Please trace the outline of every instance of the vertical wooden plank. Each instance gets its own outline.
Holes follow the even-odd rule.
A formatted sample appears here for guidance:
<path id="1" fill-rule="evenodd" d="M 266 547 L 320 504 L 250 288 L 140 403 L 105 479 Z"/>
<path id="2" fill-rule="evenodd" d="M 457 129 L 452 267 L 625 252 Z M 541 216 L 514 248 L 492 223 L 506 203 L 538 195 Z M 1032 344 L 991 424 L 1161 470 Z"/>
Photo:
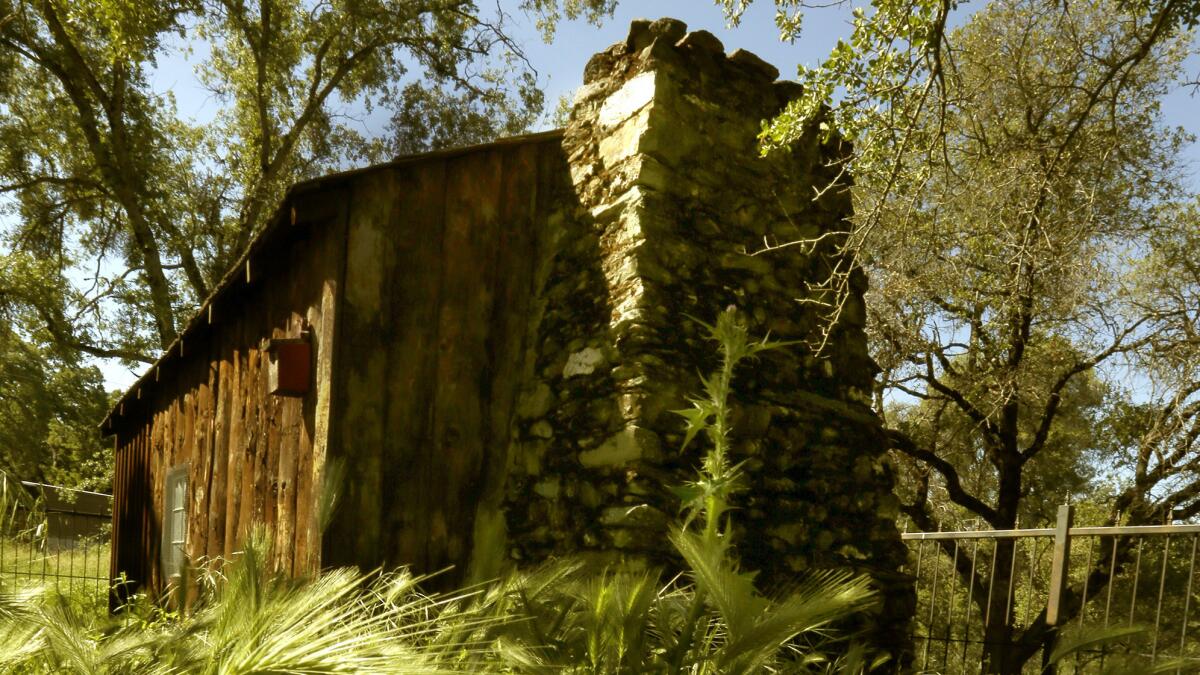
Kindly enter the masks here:
<path id="1" fill-rule="evenodd" d="M 193 563 L 199 563 L 207 554 L 209 529 L 208 516 L 208 504 L 211 476 L 211 450 L 213 423 L 211 400 L 214 383 L 215 369 L 211 356 L 213 352 L 212 343 L 208 342 L 200 344 L 192 357 L 194 361 L 195 392 L 193 409 L 190 415 L 189 426 L 193 437 L 189 454 L 192 465 L 191 472 L 195 479 L 191 489 L 191 503 L 188 512 L 188 553 Z"/>
<path id="2" fill-rule="evenodd" d="M 145 433 L 145 426 L 132 432 L 124 431 L 118 436 L 121 481 L 124 485 L 118 501 L 115 483 L 113 509 L 114 531 L 110 561 L 110 574 L 115 581 L 123 571 L 128 578 L 133 579 L 134 561 L 140 559 L 143 553 L 139 545 L 140 541 L 134 536 L 139 524 L 134 517 L 133 502 L 136 497 L 136 485 L 132 472 L 136 452 L 134 442 Z"/>
<path id="3" fill-rule="evenodd" d="M 136 580 L 148 590 L 152 588 L 153 553 L 154 533 L 152 529 L 152 476 L 150 468 L 156 427 L 152 427 L 140 434 L 137 445 L 136 464 L 133 468 L 133 474 L 137 487 L 136 497 L 138 526 L 137 530 L 139 557 L 139 565 L 136 570 L 141 574 Z M 150 418 L 152 425 L 156 418 L 152 414 Z"/>
<path id="4" fill-rule="evenodd" d="M 253 513 L 254 468 L 253 464 L 254 450 L 257 440 L 260 412 L 257 391 L 257 368 L 259 353 L 254 338 L 255 330 L 244 317 L 242 321 L 243 367 L 238 385 L 241 391 L 241 406 L 242 426 L 240 440 L 236 450 L 239 466 L 239 482 L 236 489 L 239 493 L 238 510 L 236 517 L 237 525 L 233 539 L 234 545 L 233 552 L 240 550 L 252 523 Z"/>
<path id="5" fill-rule="evenodd" d="M 141 495 L 144 485 L 140 473 L 141 457 L 144 446 L 148 443 L 152 420 L 152 416 L 148 416 L 147 425 L 138 431 L 131 444 L 125 446 L 127 455 L 125 473 L 129 486 L 122 517 L 123 522 L 122 549 L 128 548 L 128 553 L 122 553 L 123 561 L 120 568 L 113 573 L 125 571 L 130 581 L 139 586 L 144 586 L 146 580 L 140 569 L 140 562 L 144 559 L 146 552 L 144 545 L 142 530 L 142 502 Z"/>
<path id="6" fill-rule="evenodd" d="M 268 394 L 268 354 L 264 351 L 260 356 L 260 381 L 258 387 L 265 413 L 255 465 L 256 469 L 256 525 L 263 527 L 271 547 L 271 564 L 274 569 L 279 569 L 280 551 L 274 546 L 278 512 L 280 487 L 279 468 L 279 452 L 281 443 L 284 399 Z M 286 258 L 286 243 L 277 241 L 260 289 L 262 299 L 257 308 L 260 320 L 259 338 L 285 337 L 283 324 L 279 317 L 288 315 L 281 306 L 287 300 L 286 289 L 290 280 L 288 266 L 280 261 Z"/>
<path id="7" fill-rule="evenodd" d="M 295 547 L 296 474 L 296 455 L 299 444 L 302 400 L 294 397 L 276 398 L 279 407 L 277 446 L 275 466 L 275 480 L 277 487 L 275 498 L 274 539 L 274 551 L 280 571 L 291 575 L 294 567 Z M 287 307 L 301 307 L 303 294 L 301 290 L 309 280 L 303 277 L 287 280 Z M 294 335 L 299 331 L 301 315 L 293 311 L 286 324 L 289 328 L 279 331 L 283 337 Z M 289 258 L 299 263 L 303 258 L 295 254 L 299 248 L 295 246 Z M 290 269 L 298 269 L 293 264 Z"/>
<path id="8" fill-rule="evenodd" d="M 310 575 L 313 571 L 310 567 L 309 559 L 312 540 L 309 522 L 314 508 L 313 465 L 314 446 L 312 437 L 315 394 L 311 393 L 298 403 L 296 434 L 293 509 L 291 520 L 293 528 L 292 574 L 298 577 Z M 319 323 L 319 304 L 309 308 L 308 315 L 316 319 L 315 323 Z"/>
<path id="9" fill-rule="evenodd" d="M 242 340 L 242 331 L 239 325 L 233 336 L 238 343 L 231 355 L 231 364 L 229 376 L 230 402 L 228 439 L 227 446 L 227 485 L 225 523 L 224 557 L 230 558 L 238 548 L 240 541 L 238 535 L 240 524 L 243 473 L 244 469 L 243 456 L 246 429 L 245 425 L 246 407 L 244 380 L 246 376 L 248 356 Z"/>
<path id="10" fill-rule="evenodd" d="M 307 576 L 314 572 L 311 559 L 311 548 L 316 542 L 310 520 L 313 516 L 315 496 L 314 479 L 314 458 L 315 448 L 313 434 L 315 426 L 316 404 L 320 386 L 318 368 L 314 368 L 311 391 L 298 404 L 295 480 L 293 521 L 294 533 L 293 538 L 292 571 L 295 576 Z M 312 332 L 311 338 L 315 363 L 320 364 L 321 348 L 321 287 L 326 281 L 324 274 L 317 274 L 318 287 L 305 310 L 305 318 Z"/>
<path id="11" fill-rule="evenodd" d="M 492 248 L 492 275 L 479 280 L 494 289 L 493 302 L 481 319 L 490 326 L 489 336 L 484 344 L 487 379 L 480 394 L 482 406 L 482 456 L 480 464 L 479 488 L 474 503 L 464 505 L 474 509 L 474 526 L 466 559 L 459 562 L 467 568 L 468 581 L 484 581 L 501 574 L 505 547 L 503 537 L 505 526 L 502 505 L 505 493 L 505 477 L 514 406 L 524 365 L 526 328 L 529 322 L 535 255 L 535 214 L 538 196 L 540 147 L 534 143 L 505 148 L 502 177 L 497 196 L 501 210 L 496 227 L 497 242 Z"/>
<path id="12" fill-rule="evenodd" d="M 223 331 L 219 338 L 214 337 L 216 361 L 213 419 L 212 467 L 209 492 L 209 506 L 207 520 L 209 529 L 207 555 L 211 559 L 225 556 L 225 532 L 227 508 L 227 471 L 229 456 L 229 433 L 232 390 L 230 379 L 232 358 L 227 331 Z"/>
<path id="13" fill-rule="evenodd" d="M 278 487 L 275 512 L 275 548 L 280 570 L 285 573 L 291 574 L 295 566 L 296 456 L 299 444 L 300 432 L 300 401 L 294 398 L 281 401 L 280 422 L 281 430 L 278 449 L 277 474 Z"/>
<path id="14" fill-rule="evenodd" d="M 254 524 L 264 528 L 269 541 L 273 542 L 273 535 L 276 531 L 280 485 L 279 480 L 279 449 L 281 444 L 283 399 L 267 394 L 267 356 L 264 352 L 260 357 L 261 376 L 259 385 L 265 414 L 255 461 L 256 472 L 255 481 L 256 498 L 255 503 L 256 514 Z M 271 555 L 273 566 L 277 568 L 279 561 L 279 551 L 273 548 Z"/>
<path id="15" fill-rule="evenodd" d="M 430 482 L 438 456 L 431 442 L 431 408 L 437 383 L 437 361 L 431 357 L 438 347 L 438 308 L 441 301 L 443 226 L 446 163 L 442 162 L 423 163 L 400 171 L 392 197 L 392 225 L 396 253 L 388 284 L 390 301 L 389 327 L 379 335 L 386 338 L 382 347 L 388 350 L 389 375 L 387 379 L 385 508 L 383 530 L 388 540 L 385 556 L 390 565 L 410 565 L 421 572 L 432 570 L 427 554 L 431 501 L 436 497 Z"/>
<path id="16" fill-rule="evenodd" d="M 148 414 L 147 425 L 136 434 L 127 448 L 128 453 L 125 474 L 130 485 L 129 495 L 124 512 L 124 546 L 130 547 L 130 552 L 122 557 L 126 558 L 122 569 L 127 570 L 129 579 L 135 584 L 144 588 L 148 580 L 143 566 L 146 554 L 145 515 L 145 491 L 146 485 L 143 473 L 146 449 L 149 445 L 152 433 L 153 416 Z"/>
<path id="17" fill-rule="evenodd" d="M 304 524 L 306 556 L 304 565 L 306 573 L 315 573 L 323 565 L 324 535 L 318 521 L 317 501 L 325 473 L 333 434 L 338 433 L 333 419 L 334 403 L 335 362 L 338 358 L 342 295 L 346 271 L 346 251 L 348 220 L 350 201 L 345 191 L 330 197 L 339 200 L 338 214 L 321 246 L 326 254 L 321 258 L 324 271 L 319 289 L 319 316 L 310 313 L 315 351 L 314 388 L 311 417 L 311 466 L 305 474 L 308 478 L 308 497 L 301 502 L 307 514 L 299 519 Z"/>
<path id="18" fill-rule="evenodd" d="M 166 442 L 167 428 L 167 411 L 170 401 L 162 401 L 158 410 L 154 413 L 152 433 L 144 452 L 143 513 L 145 524 L 143 531 L 143 539 L 149 553 L 146 557 L 145 580 L 149 589 L 157 589 L 157 566 L 159 525 L 157 519 L 155 502 L 158 459 L 162 452 Z"/>
<path id="19" fill-rule="evenodd" d="M 433 410 L 433 446 L 441 461 L 430 479 L 434 494 L 441 497 L 431 514 L 428 560 L 433 567 L 464 564 L 474 520 L 475 496 L 478 492 L 483 451 L 484 401 L 488 397 L 486 356 L 490 327 L 479 318 L 487 316 L 493 304 L 493 289 L 481 280 L 493 276 L 503 154 L 494 150 L 451 159 L 447 166 L 442 298 L 438 317 L 437 388 Z M 461 568 L 444 580 L 442 585 L 452 585 L 462 578 Z"/>
<path id="20" fill-rule="evenodd" d="M 340 456 L 345 462 L 346 477 L 341 492 L 343 498 L 334 523 L 323 536 L 323 563 L 332 566 L 352 564 L 369 569 L 381 564 L 381 534 L 385 397 L 389 369 L 386 350 L 379 343 L 388 324 L 385 309 L 387 271 L 392 268 L 394 236 L 390 229 L 390 196 L 394 179 L 393 170 L 380 170 L 357 177 L 350 190 L 353 209 L 348 217 L 343 307 L 339 310 L 338 353 L 346 356 L 335 373 L 337 430 Z"/>
<path id="21" fill-rule="evenodd" d="M 192 448 L 194 441 L 194 426 L 193 422 L 196 392 L 190 386 L 185 374 L 181 372 L 182 377 L 175 382 L 179 395 L 178 400 L 180 404 L 177 410 L 175 443 L 168 467 L 172 467 L 191 460 Z M 189 485 L 195 485 L 194 476 L 189 476 Z"/>
<path id="22" fill-rule="evenodd" d="M 130 490 L 130 483 L 127 477 L 127 467 L 129 455 L 127 440 L 122 444 L 122 434 L 118 433 L 114 437 L 113 479 L 112 483 L 113 495 L 111 525 L 109 565 L 109 586 L 111 590 L 109 597 L 109 611 L 113 612 L 123 603 L 126 596 L 122 589 L 115 588 L 113 584 L 118 578 L 121 571 L 127 569 L 124 558 L 129 554 L 129 548 L 124 540 L 127 530 L 125 523 L 127 519 L 126 513 Z"/>
<path id="23" fill-rule="evenodd" d="M 178 415 L 181 403 L 178 396 L 178 389 L 173 382 L 164 387 L 165 403 L 162 413 L 162 431 L 157 446 L 152 451 L 150 457 L 150 489 L 151 520 L 152 526 L 149 533 L 152 553 L 148 562 L 148 572 L 152 587 L 160 594 L 166 584 L 162 574 L 161 557 L 161 541 L 164 515 L 163 504 L 164 490 L 163 479 L 173 460 L 177 443 Z M 179 372 L 178 364 L 176 364 L 175 373 Z"/>
<path id="24" fill-rule="evenodd" d="M 266 413 L 262 406 L 260 372 L 261 353 L 255 345 L 247 350 L 247 369 L 244 380 L 246 406 L 245 413 L 246 431 L 242 448 L 242 491 L 241 508 L 239 516 L 237 542 L 244 542 L 257 518 L 261 521 L 261 513 L 264 509 L 263 501 L 264 497 L 257 482 L 261 479 L 261 469 L 256 465 L 261 454 L 260 447 L 263 443 L 262 434 Z"/>
<path id="25" fill-rule="evenodd" d="M 145 581 L 149 588 L 154 588 L 158 580 L 157 572 L 159 568 L 158 561 L 160 537 L 159 524 L 156 513 L 155 499 L 159 459 L 166 436 L 166 411 L 155 417 L 161 425 L 155 428 L 156 435 L 143 445 L 141 469 L 143 491 L 141 496 L 143 525 L 142 530 L 143 541 L 149 554 L 144 560 L 143 572 Z"/>
<path id="26" fill-rule="evenodd" d="M 147 582 L 143 565 L 146 550 L 144 539 L 144 493 L 145 485 L 142 474 L 144 452 L 150 440 L 152 416 L 147 415 L 147 425 L 133 434 L 128 443 L 123 448 L 125 466 L 123 472 L 128 485 L 127 495 L 122 510 L 122 561 L 120 566 L 114 573 L 125 571 L 129 580 L 135 585 L 128 590 L 132 591 L 139 586 L 144 589 Z"/>
<path id="27" fill-rule="evenodd" d="M 297 433 L 294 508 L 292 517 L 294 525 L 294 545 L 292 557 L 292 573 L 297 576 L 307 576 L 316 571 L 311 558 L 311 547 L 317 543 L 318 537 L 312 532 L 315 528 L 311 522 L 315 505 L 315 480 L 314 455 L 316 450 L 313 435 L 315 425 L 316 405 L 320 386 L 318 368 L 314 368 L 312 387 L 309 393 L 300 401 L 297 423 Z M 315 297 L 306 309 L 305 317 L 312 332 L 311 337 L 315 363 L 320 363 L 323 320 L 320 315 L 322 291 L 318 290 Z M 326 282 L 324 275 L 320 275 L 317 280 L 321 286 Z"/>

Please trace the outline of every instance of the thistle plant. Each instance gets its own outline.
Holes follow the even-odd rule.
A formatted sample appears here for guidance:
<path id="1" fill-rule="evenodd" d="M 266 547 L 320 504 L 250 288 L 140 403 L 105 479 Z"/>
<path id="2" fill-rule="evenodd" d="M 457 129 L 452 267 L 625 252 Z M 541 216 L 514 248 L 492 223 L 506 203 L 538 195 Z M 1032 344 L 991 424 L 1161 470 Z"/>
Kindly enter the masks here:
<path id="1" fill-rule="evenodd" d="M 762 352 L 787 346 L 795 343 L 771 341 L 767 338 L 757 341 L 751 340 L 747 329 L 737 318 L 735 309 L 731 306 L 719 315 L 714 325 L 693 319 L 708 331 L 710 338 L 720 344 L 721 364 L 717 371 L 707 376 L 700 375 L 704 395 L 688 398 L 693 407 L 675 412 L 687 420 L 682 450 L 687 448 L 698 435 L 703 434 L 711 444 L 703 458 L 698 478 L 677 489 L 676 493 L 682 498 L 687 515 L 685 527 L 698 517 L 703 519 L 703 536 L 706 541 L 715 542 L 728 537 L 727 524 L 723 527 L 722 520 L 728 512 L 731 497 L 738 491 L 742 472 L 742 463 L 732 464 L 730 458 L 730 399 L 734 370 L 740 362 L 754 358 Z"/>
<path id="2" fill-rule="evenodd" d="M 799 635 L 817 632 L 832 623 L 869 607 L 876 600 L 867 578 L 839 570 L 809 575 L 786 597 L 774 600 L 761 594 L 754 586 L 755 573 L 741 572 L 733 550 L 734 538 L 730 519 L 731 499 L 742 487 L 743 463 L 731 460 L 731 398 L 735 368 L 742 362 L 755 359 L 760 353 L 796 343 L 752 339 L 732 306 L 720 314 L 713 326 L 699 321 L 719 347 L 722 361 L 715 373 L 701 377 L 703 395 L 690 398 L 691 408 L 675 412 L 685 418 L 684 451 L 701 433 L 709 442 L 696 478 L 677 491 L 683 501 L 686 516 L 683 525 L 672 530 L 671 541 L 687 563 L 696 586 L 685 630 L 672 650 L 672 665 L 682 671 L 692 651 L 702 649 L 702 662 L 712 663 L 719 673 L 748 673 L 775 666 L 787 653 L 789 644 Z M 853 650 L 853 658 L 837 663 L 838 672 L 856 672 L 877 665 Z M 823 657 L 809 652 L 800 661 L 823 662 Z M 715 611 L 717 621 L 702 621 L 708 609 Z M 698 534 L 690 529 L 695 521 L 703 523 Z"/>
<path id="3" fill-rule="evenodd" d="M 731 502 L 742 485 L 742 465 L 734 461 L 731 450 L 731 397 L 737 365 L 788 343 L 752 339 L 734 310 L 726 310 L 710 325 L 700 322 L 720 348 L 721 364 L 713 374 L 701 376 L 702 388 L 687 410 L 675 411 L 686 420 L 684 449 L 701 439 L 707 442 L 696 477 L 675 490 L 682 499 L 684 516 L 669 536 L 683 559 L 685 575 L 665 577 L 655 571 L 616 565 L 598 571 L 577 560 L 556 561 L 515 575 L 490 587 L 480 599 L 493 615 L 506 618 L 488 628 L 490 640 L 500 661 L 515 673 L 647 673 L 705 675 L 771 672 L 858 674 L 880 663 L 864 650 L 827 644 L 828 626 L 866 608 L 875 600 L 866 578 L 838 570 L 812 574 L 801 580 L 784 597 L 768 597 L 755 589 L 753 574 L 740 571 L 734 545 Z"/>

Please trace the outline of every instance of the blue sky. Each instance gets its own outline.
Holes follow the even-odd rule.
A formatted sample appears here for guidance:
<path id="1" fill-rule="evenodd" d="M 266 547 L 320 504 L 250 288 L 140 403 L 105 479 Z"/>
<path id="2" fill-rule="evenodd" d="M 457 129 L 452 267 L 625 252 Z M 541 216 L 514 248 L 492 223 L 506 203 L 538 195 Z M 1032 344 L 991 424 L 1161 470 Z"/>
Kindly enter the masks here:
<path id="1" fill-rule="evenodd" d="M 816 65 L 840 39 L 849 36 L 850 4 L 811 11 L 806 15 L 803 36 L 793 44 L 781 42 L 774 24 L 774 4 L 769 0 L 757 0 L 746 13 L 737 29 L 727 26 L 721 8 L 712 0 L 625 0 L 619 3 L 615 16 L 598 27 L 579 21 L 565 21 L 561 23 L 552 44 L 545 44 L 535 29 L 533 19 L 514 7 L 519 3 L 513 0 L 501 0 L 500 4 L 509 16 L 510 28 L 524 48 L 547 94 L 547 105 L 552 107 L 560 95 L 568 94 L 581 84 L 583 67 L 592 55 L 625 38 L 630 22 L 637 18 L 675 17 L 686 22 L 690 29 L 705 29 L 718 36 L 729 51 L 739 47 L 754 52 L 780 69 L 783 78 L 793 77 L 798 65 Z M 195 80 L 191 61 L 180 51 L 162 60 L 154 81 L 156 87 L 174 92 L 181 114 L 201 121 L 212 115 L 215 103 Z M 1168 98 L 1164 108 L 1168 121 L 1200 134 L 1200 99 L 1181 91 Z M 1189 75 L 1200 75 L 1200 59 L 1192 58 L 1188 65 Z M 1193 145 L 1188 155 L 1200 167 L 1200 147 Z M 367 128 L 374 130 L 373 120 L 366 120 Z M 381 120 L 387 117 L 385 113 L 377 116 Z"/>
<path id="2" fill-rule="evenodd" d="M 793 44 L 781 42 L 774 24 L 774 4 L 769 0 L 758 0 L 744 16 L 738 28 L 728 28 L 720 7 L 710 0 L 627 0 L 619 3 L 615 16 L 598 28 L 580 21 L 562 22 L 551 45 L 545 44 L 535 29 L 532 18 L 513 8 L 519 3 L 512 0 L 501 0 L 501 5 L 510 15 L 516 38 L 523 46 L 546 92 L 547 106 L 552 110 L 560 95 L 568 94 L 582 84 L 583 67 L 591 55 L 625 38 L 630 22 L 636 18 L 674 17 L 687 23 L 690 30 L 706 29 L 722 40 L 728 51 L 741 47 L 753 52 L 778 67 L 784 78 L 794 77 L 798 65 L 816 65 L 839 39 L 850 35 L 849 6 L 810 11 L 806 18 L 802 37 Z M 193 53 L 190 58 L 180 50 L 163 59 L 153 81 L 156 89 L 173 91 L 181 115 L 200 121 L 211 118 L 217 104 L 195 79 L 192 60 L 201 55 Z M 1179 91 L 1163 103 L 1167 123 L 1183 126 L 1200 136 L 1200 99 Z M 124 389 L 138 376 L 113 362 L 100 364 L 105 374 L 108 387 Z M 1191 184 L 1200 193 L 1200 144 L 1193 143 L 1186 152 L 1192 173 Z M 385 110 L 363 121 L 366 132 L 378 132 L 387 116 Z M 1200 74 L 1200 59 L 1194 58 L 1188 64 L 1189 75 Z"/>
<path id="3" fill-rule="evenodd" d="M 631 21 L 638 18 L 674 17 L 686 22 L 691 30 L 704 29 L 716 34 L 725 44 L 728 52 L 740 47 L 754 52 L 780 69 L 783 79 L 793 76 L 799 64 L 816 65 L 829 51 L 839 38 L 849 34 L 849 7 L 817 11 L 805 26 L 805 38 L 790 45 L 779 40 L 774 24 L 773 2 L 761 0 L 750 8 L 738 29 L 727 28 L 721 8 L 709 0 L 626 0 L 619 4 L 615 16 L 598 27 L 582 21 L 562 21 L 552 44 L 546 44 L 534 27 L 534 18 L 514 8 L 520 3 L 510 0 L 500 0 L 507 17 L 506 25 L 524 50 L 546 94 L 547 107 L 552 110 L 560 95 L 568 95 L 581 84 L 583 68 L 592 55 L 625 38 Z M 209 119 L 216 109 L 216 102 L 196 81 L 192 66 L 204 55 L 200 50 L 189 54 L 183 49 L 177 49 L 161 59 L 153 83 L 158 90 L 173 92 L 181 115 L 199 121 Z M 368 131 L 378 132 L 388 116 L 387 111 L 380 111 L 364 123 Z M 202 49 L 202 45 L 195 44 L 193 50 Z"/>

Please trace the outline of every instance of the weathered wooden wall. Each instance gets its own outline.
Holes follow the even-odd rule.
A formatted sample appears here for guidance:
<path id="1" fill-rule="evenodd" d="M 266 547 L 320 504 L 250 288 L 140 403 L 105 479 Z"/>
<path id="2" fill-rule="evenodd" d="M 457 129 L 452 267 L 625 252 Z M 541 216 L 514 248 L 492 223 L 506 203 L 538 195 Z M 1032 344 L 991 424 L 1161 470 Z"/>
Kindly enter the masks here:
<path id="1" fill-rule="evenodd" d="M 550 184 L 569 187 L 560 134 L 547 134 L 451 157 L 440 157 L 372 173 L 355 183 L 348 225 L 347 263 L 335 375 L 332 449 L 347 463 L 344 499 L 324 539 L 323 565 L 356 564 L 365 568 L 406 564 L 421 573 L 457 566 L 431 584 L 449 586 L 462 580 L 471 551 L 477 508 L 491 497 L 498 508 L 514 403 L 531 331 L 529 312 L 534 293 L 534 274 L 547 226 Z"/>
<path id="2" fill-rule="evenodd" d="M 514 402 L 533 324 L 527 319 L 551 184 L 559 201 L 570 191 L 560 133 L 548 133 L 471 149 L 432 154 L 306 184 L 289 208 L 302 219 L 307 210 L 320 210 L 320 223 L 273 226 L 248 255 L 250 282 L 235 277 L 212 302 L 212 321 L 185 330 L 183 355 L 173 351 L 127 395 L 112 424 L 117 433 L 113 568 L 153 590 L 162 589 L 159 566 L 164 480 L 168 468 L 190 461 L 188 551 L 191 558 L 229 556 L 240 548 L 253 522 L 265 525 L 273 540 L 275 561 L 282 570 L 300 573 L 342 564 L 363 567 L 409 565 L 421 573 L 459 566 L 434 583 L 458 583 L 472 550 L 473 524 L 482 498 L 498 507 Z M 262 339 L 297 334 L 301 317 L 312 327 L 315 350 L 312 392 L 302 398 L 268 396 Z M 333 523 L 322 536 L 316 522 L 317 490 L 327 457 L 339 458 L 345 469 Z"/>
<path id="3" fill-rule="evenodd" d="M 326 204 L 344 202 L 337 187 L 319 192 L 320 202 L 297 195 L 291 202 L 296 210 L 321 208 L 323 217 L 316 222 L 278 222 L 231 275 L 163 359 L 129 392 L 111 420 L 111 430 L 116 431 L 112 568 L 114 575 L 124 574 L 142 588 L 156 594 L 163 587 L 160 553 L 165 473 L 173 466 L 189 462 L 187 553 L 191 559 L 228 557 L 240 548 L 252 524 L 263 523 L 272 540 L 274 561 L 283 570 L 303 573 L 319 566 L 319 535 L 312 506 L 323 465 L 325 430 L 328 421 L 329 379 L 345 231 L 343 218 Z M 303 323 L 311 329 L 315 364 L 314 387 L 304 398 L 268 395 L 263 339 L 297 335 Z"/>

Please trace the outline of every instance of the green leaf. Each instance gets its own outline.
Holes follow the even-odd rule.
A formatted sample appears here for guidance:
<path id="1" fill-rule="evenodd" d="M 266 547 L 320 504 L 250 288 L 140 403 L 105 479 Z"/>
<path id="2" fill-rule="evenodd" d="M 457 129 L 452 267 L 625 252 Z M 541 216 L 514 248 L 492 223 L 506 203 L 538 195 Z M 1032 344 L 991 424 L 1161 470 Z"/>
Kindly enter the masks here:
<path id="1" fill-rule="evenodd" d="M 685 431 L 685 435 L 681 450 L 685 450 L 697 434 L 705 430 L 708 426 L 708 421 L 712 413 L 699 404 L 694 408 L 672 411 L 672 412 L 685 418 L 686 424 Z"/>

